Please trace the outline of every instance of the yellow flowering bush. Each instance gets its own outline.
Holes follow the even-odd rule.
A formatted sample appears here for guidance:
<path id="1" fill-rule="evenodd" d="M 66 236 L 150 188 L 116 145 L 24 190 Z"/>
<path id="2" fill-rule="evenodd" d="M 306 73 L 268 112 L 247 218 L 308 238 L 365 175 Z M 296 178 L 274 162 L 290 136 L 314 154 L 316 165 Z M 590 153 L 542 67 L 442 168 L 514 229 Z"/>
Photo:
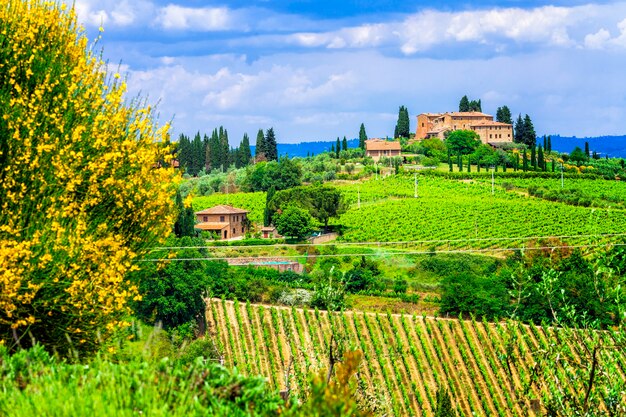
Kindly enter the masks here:
<path id="1" fill-rule="evenodd" d="M 92 50 L 81 28 L 77 25 L 74 10 L 57 3 L 38 0 L 0 0 L 0 342 L 10 346 L 29 345 L 34 339 L 51 350 L 66 353 L 74 349 L 79 352 L 93 352 L 108 335 L 124 324 L 129 302 L 138 297 L 137 286 L 127 278 L 127 273 L 136 268 L 136 259 L 158 240 L 169 235 L 174 218 L 172 180 L 175 172 L 168 166 L 167 125 L 160 128 L 155 124 L 153 111 L 139 100 L 125 102 L 125 84 L 118 74 L 110 75 L 100 56 Z"/>

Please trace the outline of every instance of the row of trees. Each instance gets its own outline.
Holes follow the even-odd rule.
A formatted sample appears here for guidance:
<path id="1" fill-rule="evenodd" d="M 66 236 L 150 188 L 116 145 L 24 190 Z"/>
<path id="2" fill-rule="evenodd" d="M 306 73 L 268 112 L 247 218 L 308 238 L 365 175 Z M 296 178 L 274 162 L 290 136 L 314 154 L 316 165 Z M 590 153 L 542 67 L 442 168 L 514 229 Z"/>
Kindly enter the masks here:
<path id="1" fill-rule="evenodd" d="M 218 169 L 224 172 L 232 165 L 238 168 L 244 167 L 252 162 L 252 157 L 249 136 L 245 133 L 239 147 L 231 148 L 229 144 L 228 131 L 221 126 L 213 130 L 211 136 L 197 132 L 193 139 L 184 134 L 180 135 L 178 143 L 177 156 L 180 165 L 189 175 L 196 176 L 202 170 L 208 172 Z M 273 128 L 269 128 L 265 134 L 261 128 L 257 135 L 255 154 L 255 161 L 270 161 L 278 159 L 277 150 L 277 144 Z"/>
<path id="2" fill-rule="evenodd" d="M 476 100 L 472 100 L 470 101 L 467 96 L 468 95 L 464 95 L 461 99 L 459 105 L 459 112 L 482 112 L 482 106 L 481 101 L 480 99 Z"/>

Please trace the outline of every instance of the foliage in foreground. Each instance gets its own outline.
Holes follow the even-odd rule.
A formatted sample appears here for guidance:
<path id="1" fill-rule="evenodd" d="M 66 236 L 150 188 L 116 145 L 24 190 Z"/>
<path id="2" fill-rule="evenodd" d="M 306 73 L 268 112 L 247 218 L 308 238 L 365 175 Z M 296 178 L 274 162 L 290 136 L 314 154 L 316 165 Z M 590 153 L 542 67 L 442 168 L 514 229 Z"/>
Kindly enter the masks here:
<path id="1" fill-rule="evenodd" d="M 0 9 L 0 115 L 0 203 L 0 343 L 27 346 L 33 338 L 49 349 L 64 353 L 71 349 L 93 353 L 107 336 L 124 324 L 122 319 L 128 312 L 128 303 L 138 295 L 136 286 L 124 277 L 133 267 L 134 259 L 159 238 L 168 234 L 173 220 L 173 201 L 168 184 L 173 180 L 173 170 L 161 167 L 167 159 L 165 147 L 157 144 L 167 138 L 167 127 L 160 129 L 154 124 L 152 110 L 138 102 L 126 103 L 123 96 L 125 86 L 118 73 L 110 77 L 102 60 L 87 47 L 87 39 L 77 28 L 74 10 L 64 11 L 66 6 L 56 2 L 7 0 Z"/>

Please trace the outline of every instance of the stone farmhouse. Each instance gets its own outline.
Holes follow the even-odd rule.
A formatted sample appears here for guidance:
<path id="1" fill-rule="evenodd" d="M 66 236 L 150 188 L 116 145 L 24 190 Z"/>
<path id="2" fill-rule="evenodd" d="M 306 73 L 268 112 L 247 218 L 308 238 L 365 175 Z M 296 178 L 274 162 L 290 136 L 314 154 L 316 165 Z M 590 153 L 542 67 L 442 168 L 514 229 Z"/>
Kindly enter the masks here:
<path id="1" fill-rule="evenodd" d="M 401 150 L 401 144 L 397 141 L 389 141 L 381 139 L 371 139 L 365 141 L 365 145 L 366 155 L 370 157 L 375 161 L 379 161 L 382 156 L 389 157 L 400 156 Z"/>
<path id="2" fill-rule="evenodd" d="M 219 235 L 220 239 L 230 239 L 243 236 L 245 233 L 247 215 L 249 211 L 226 205 L 219 205 L 195 213 L 197 221 L 195 228 L 204 231 L 214 232 Z"/>
<path id="3" fill-rule="evenodd" d="M 477 133 L 480 137 L 481 142 L 485 144 L 492 143 L 513 142 L 513 126 L 509 124 L 497 122 L 493 120 L 493 116 L 479 112 L 448 112 L 446 113 L 425 113 L 417 116 L 417 122 L 416 139 L 434 138 L 435 137 L 444 140 L 446 132 L 458 130 L 471 130 Z"/>

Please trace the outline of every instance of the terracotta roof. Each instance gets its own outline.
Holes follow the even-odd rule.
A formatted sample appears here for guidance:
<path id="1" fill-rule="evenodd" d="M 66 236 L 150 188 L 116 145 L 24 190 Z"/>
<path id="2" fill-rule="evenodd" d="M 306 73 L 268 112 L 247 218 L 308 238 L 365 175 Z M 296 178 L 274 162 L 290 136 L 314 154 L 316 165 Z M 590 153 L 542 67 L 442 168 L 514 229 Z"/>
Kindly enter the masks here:
<path id="1" fill-rule="evenodd" d="M 222 230 L 229 227 L 229 223 L 223 222 L 203 222 L 205 223 L 200 223 L 193 226 L 197 229 L 204 230 Z"/>
<path id="2" fill-rule="evenodd" d="M 492 121 L 481 121 L 471 124 L 472 127 L 485 126 L 497 126 L 512 127 L 512 125 L 510 124 L 500 122 Z"/>
<path id="3" fill-rule="evenodd" d="M 366 146 L 366 150 L 370 151 L 379 150 L 396 150 L 400 151 L 401 147 L 400 143 L 396 141 L 389 141 L 378 139 L 371 139 L 366 141 L 365 142 Z"/>
<path id="4" fill-rule="evenodd" d="M 241 209 L 226 205 L 218 205 L 195 213 L 196 215 L 215 214 L 239 214 L 248 213 L 249 211 Z"/>
<path id="5" fill-rule="evenodd" d="M 491 115 L 480 112 L 450 112 L 446 114 L 448 114 L 452 116 L 474 117 L 492 117 Z"/>

